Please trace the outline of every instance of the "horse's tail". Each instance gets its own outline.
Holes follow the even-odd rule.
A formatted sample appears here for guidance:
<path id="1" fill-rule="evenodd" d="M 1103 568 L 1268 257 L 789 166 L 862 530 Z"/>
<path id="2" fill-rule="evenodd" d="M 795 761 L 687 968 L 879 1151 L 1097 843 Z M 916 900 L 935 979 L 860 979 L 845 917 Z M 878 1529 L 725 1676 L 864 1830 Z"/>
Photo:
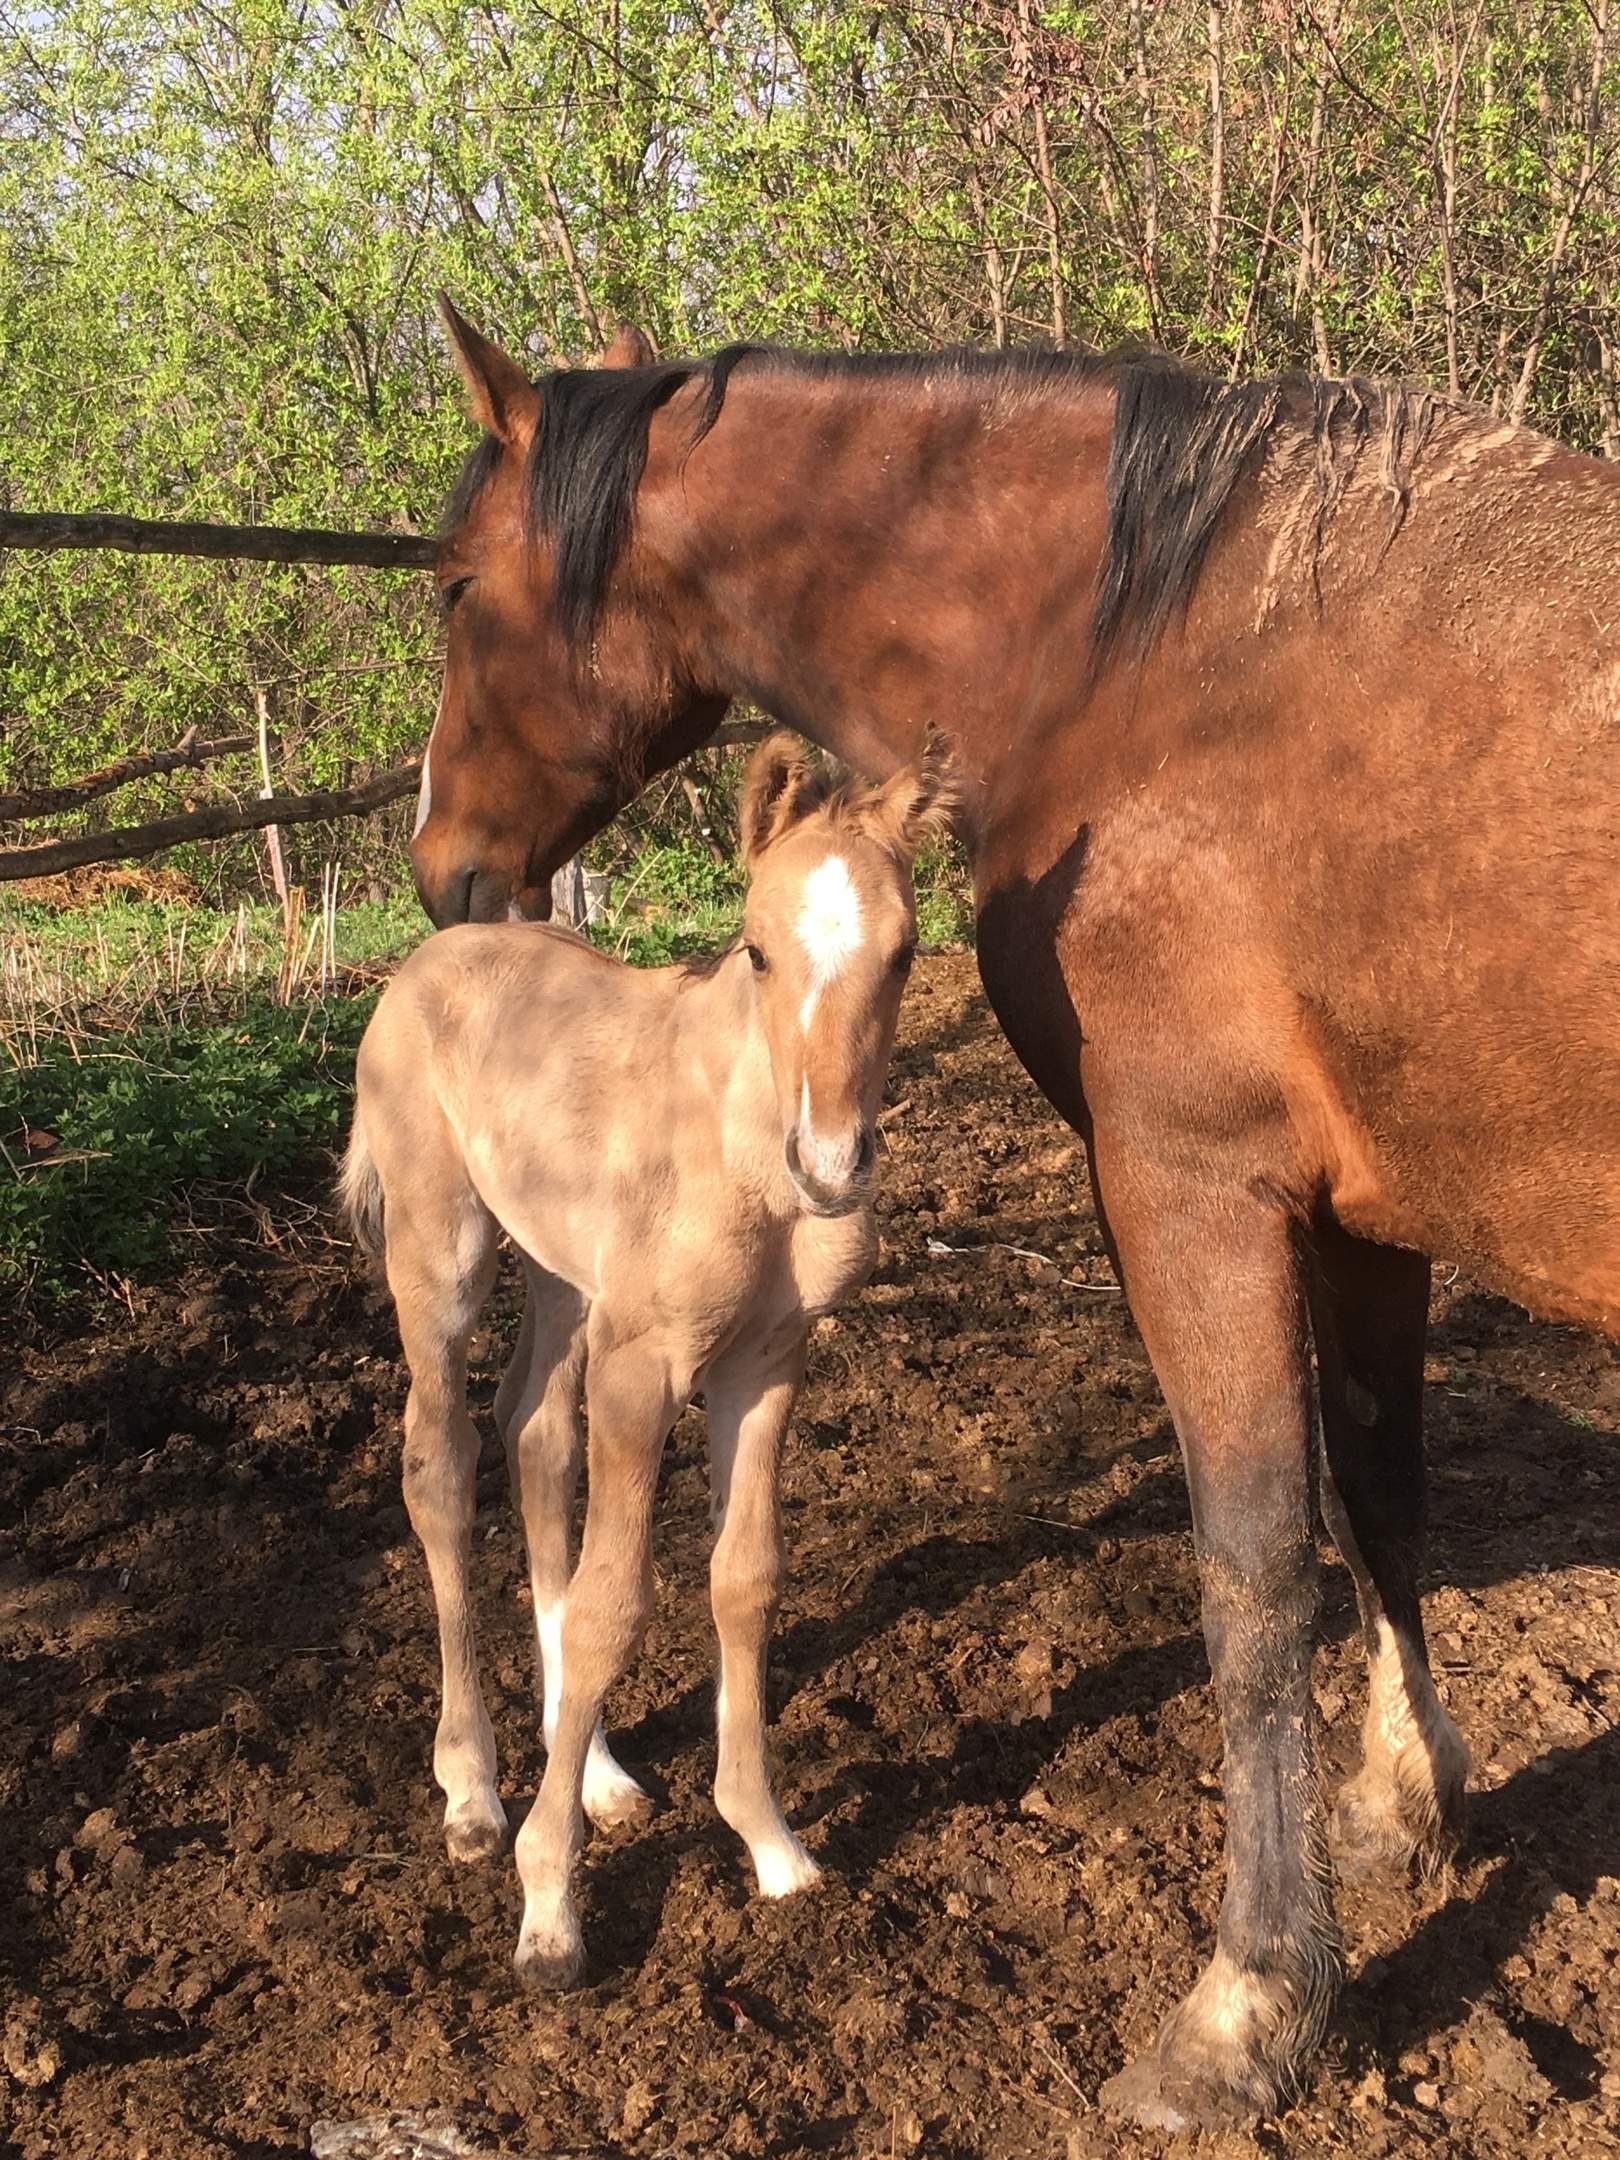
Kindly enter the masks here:
<path id="1" fill-rule="evenodd" d="M 346 1215 L 356 1247 L 372 1264 L 381 1260 L 384 1250 L 384 1193 L 381 1179 L 366 1139 L 362 1117 L 357 1109 L 337 1187 L 338 1199 Z"/>

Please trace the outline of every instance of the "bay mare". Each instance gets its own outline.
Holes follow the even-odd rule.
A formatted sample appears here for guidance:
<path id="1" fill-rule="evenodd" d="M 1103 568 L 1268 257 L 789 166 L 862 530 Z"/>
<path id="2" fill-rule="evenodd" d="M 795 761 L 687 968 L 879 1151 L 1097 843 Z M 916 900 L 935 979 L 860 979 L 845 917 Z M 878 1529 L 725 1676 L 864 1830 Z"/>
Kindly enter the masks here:
<path id="1" fill-rule="evenodd" d="M 426 761 L 414 870 L 437 921 L 545 912 L 550 872 L 653 776 L 709 737 L 731 699 L 749 698 L 875 777 L 911 755 L 925 713 L 948 712 L 961 773 L 984 985 L 1017 1055 L 1086 1142 L 1098 1209 L 1184 1449 L 1226 1756 L 1227 1874 L 1214 1957 L 1153 2044 L 1104 2088 L 1112 2109 L 1150 2124 L 1208 2123 L 1274 2110 L 1297 2089 L 1342 1979 L 1329 1844 L 1358 1866 L 1436 1866 L 1458 1838 L 1467 1757 L 1430 1678 L 1417 1592 L 1423 1540 L 1422 1372 L 1431 1253 L 1541 1313 L 1614 1331 L 1620 1323 L 1620 610 L 1620 473 L 1427 392 L 1306 379 L 1218 385 L 1161 360 L 1019 353 L 866 358 L 731 348 L 706 361 L 659 364 L 628 329 L 593 368 L 538 383 L 449 310 L 447 324 L 484 435 L 450 507 L 438 579 L 449 615 L 443 694 Z M 1371 1672 L 1364 1761 L 1331 1815 L 1319 1781 L 1311 1687 L 1319 1453 L 1321 1506 L 1356 1580 Z"/>
<path id="2" fill-rule="evenodd" d="M 819 1869 L 786 1825 L 773 1791 L 765 1743 L 764 1690 L 769 1634 L 782 1573 L 778 1467 L 813 1324 L 865 1281 L 877 1249 L 870 1188 L 878 1107 L 916 932 L 910 865 L 918 844 L 950 814 L 947 764 L 937 741 L 880 788 L 834 783 L 778 735 L 751 759 L 740 818 L 751 874 L 742 939 L 711 964 L 639 972 L 546 925 L 455 928 L 425 942 L 386 988 L 358 1053 L 356 1113 L 342 1187 L 360 1242 L 383 1253 L 412 1381 L 405 1414 L 404 1490 L 437 1605 L 444 1685 L 433 1759 L 452 1859 L 482 1860 L 505 1842 L 493 1732 L 480 1687 L 468 1589 L 479 1438 L 466 1408 L 467 1345 L 492 1285 L 501 1230 L 519 1247 L 527 1280 L 523 1330 L 496 1402 L 529 1557 L 549 1758 L 539 1796 L 516 1841 L 525 1900 L 516 1971 L 530 1985 L 567 1985 L 584 1964 L 573 1884 L 585 1810 L 598 1824 L 635 1819 L 646 1797 L 610 1755 L 598 1721 L 604 1694 L 635 1653 L 652 1605 L 651 1521 L 659 1458 L 673 1422 L 700 1389 L 708 1415 L 715 1527 L 711 1596 L 720 1650 L 716 1806 L 748 1846 L 760 1894 L 779 1898 L 814 1882 Z M 570 1519 L 581 1450 L 581 1388 L 589 1406 L 589 1487 L 580 1566 L 569 1580 Z"/>

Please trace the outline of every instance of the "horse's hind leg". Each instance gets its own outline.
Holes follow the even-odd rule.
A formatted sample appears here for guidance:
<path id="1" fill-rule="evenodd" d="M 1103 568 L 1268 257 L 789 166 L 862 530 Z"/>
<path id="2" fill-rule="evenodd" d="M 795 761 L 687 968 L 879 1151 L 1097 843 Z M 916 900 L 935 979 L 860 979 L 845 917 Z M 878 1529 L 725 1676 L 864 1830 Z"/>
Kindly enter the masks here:
<path id="1" fill-rule="evenodd" d="M 387 1270 L 411 1381 L 405 1416 L 403 1482 L 406 1505 L 428 1567 L 438 1620 L 442 1666 L 442 1702 L 433 1755 L 434 1777 L 446 1795 L 445 1838 L 450 1858 L 468 1862 L 488 1857 L 503 1844 L 508 1826 L 496 1787 L 494 1734 L 481 1693 L 468 1581 L 479 1440 L 466 1406 L 467 1344 L 495 1274 L 496 1227 L 450 1151 L 447 1134 L 444 1154 L 420 1146 L 393 1180 L 385 1175 Z"/>
<path id="2" fill-rule="evenodd" d="M 1339 1858 L 1351 1870 L 1434 1868 L 1450 1857 L 1461 1836 L 1469 1756 L 1438 1696 L 1428 1665 L 1419 1594 L 1425 1524 L 1422 1386 L 1430 1268 L 1421 1256 L 1370 1244 L 1329 1225 L 1319 1234 L 1311 1299 L 1327 1471 L 1321 1487 L 1323 1515 L 1355 1581 L 1370 1668 L 1362 1767 L 1340 1793 L 1332 1827 Z"/>
<path id="3" fill-rule="evenodd" d="M 580 1407 L 586 1360 L 586 1302 L 572 1287 L 526 1261 L 527 1296 L 520 1339 L 497 1396 L 496 1417 L 506 1445 L 514 1497 L 524 1524 L 534 1608 L 546 1747 L 554 1746 L 563 1685 L 563 1612 L 571 1565 L 570 1526 L 584 1439 Z M 583 1804 L 586 1813 L 599 1827 L 625 1822 L 645 1813 L 651 1805 L 642 1789 L 613 1759 L 599 1723 L 592 1736 L 584 1774 Z"/>
<path id="4" fill-rule="evenodd" d="M 741 1352 L 705 1376 L 717 1537 L 711 1568 L 711 1596 L 720 1650 L 715 1798 L 721 1816 L 747 1845 L 761 1896 L 777 1899 L 815 1883 L 821 1869 L 787 1826 L 773 1788 L 766 1740 L 765 1691 L 768 1644 L 784 1570 L 779 1517 L 780 1454 L 803 1369 L 802 1343 L 787 1366 L 771 1371 Z"/>

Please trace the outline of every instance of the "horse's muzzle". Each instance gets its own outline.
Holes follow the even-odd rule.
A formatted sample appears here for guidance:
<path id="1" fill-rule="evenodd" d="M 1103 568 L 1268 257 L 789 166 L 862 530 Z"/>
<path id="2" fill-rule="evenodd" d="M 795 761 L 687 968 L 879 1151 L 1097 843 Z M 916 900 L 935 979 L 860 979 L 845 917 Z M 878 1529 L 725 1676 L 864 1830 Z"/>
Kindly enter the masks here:
<path id="1" fill-rule="evenodd" d="M 506 873 L 484 869 L 464 869 L 432 884 L 419 874 L 415 881 L 423 905 L 438 930 L 465 922 L 488 923 L 518 919 L 544 921 L 551 915 L 551 897 L 548 885 L 515 888 Z"/>

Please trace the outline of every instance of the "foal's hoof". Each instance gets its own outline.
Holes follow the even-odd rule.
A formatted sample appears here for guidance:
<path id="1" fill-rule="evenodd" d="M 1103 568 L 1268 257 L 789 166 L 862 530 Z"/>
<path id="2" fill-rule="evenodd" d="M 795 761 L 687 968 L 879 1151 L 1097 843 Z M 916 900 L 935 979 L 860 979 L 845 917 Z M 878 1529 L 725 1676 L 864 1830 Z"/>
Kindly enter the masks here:
<path id="1" fill-rule="evenodd" d="M 588 1761 L 582 1797 L 584 1812 L 595 1827 L 605 1829 L 644 1825 L 655 1813 L 655 1802 L 634 1779 L 609 1758 L 604 1762 Z"/>
<path id="2" fill-rule="evenodd" d="M 514 1971 L 519 1984 L 528 1991 L 538 1993 L 562 1992 L 574 1986 L 581 1976 L 584 1966 L 583 1943 L 577 1938 L 546 1943 L 522 1941 L 514 1957 Z"/>
<path id="3" fill-rule="evenodd" d="M 472 1864 L 486 1861 L 501 1853 L 507 1840 L 508 1827 L 504 1811 L 497 1800 L 492 1811 L 487 1803 L 466 1803 L 446 1815 L 444 1829 L 448 1857 L 457 1864 Z"/>
<path id="4" fill-rule="evenodd" d="M 1158 2045 L 1130 2063 L 1101 2087 L 1100 2105 L 1112 2115 L 1150 2129 L 1171 2133 L 1246 2126 L 1273 2112 L 1274 2096 L 1232 2086 L 1206 2065 L 1183 2064 Z"/>
<path id="5" fill-rule="evenodd" d="M 790 1836 L 780 1841 L 756 1846 L 752 1854 L 759 1896 L 766 1899 L 779 1900 L 814 1887 L 821 1880 L 822 1869 L 797 1839 Z"/>

